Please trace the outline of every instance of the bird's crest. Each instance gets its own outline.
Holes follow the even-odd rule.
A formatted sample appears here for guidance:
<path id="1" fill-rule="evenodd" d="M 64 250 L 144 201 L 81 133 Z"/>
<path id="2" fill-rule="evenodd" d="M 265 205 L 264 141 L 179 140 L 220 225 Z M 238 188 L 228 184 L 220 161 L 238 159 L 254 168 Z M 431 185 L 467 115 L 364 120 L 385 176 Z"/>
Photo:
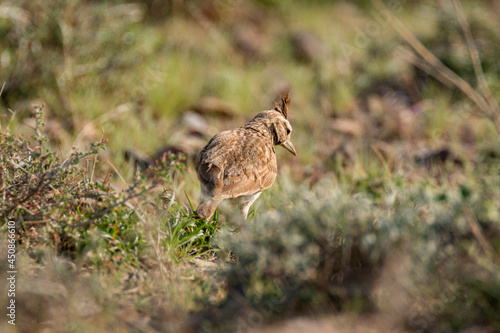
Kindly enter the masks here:
<path id="1" fill-rule="evenodd" d="M 291 100 L 289 96 L 289 92 L 287 89 L 285 96 L 283 96 L 280 94 L 281 103 L 279 103 L 275 102 L 275 106 L 274 109 L 279 112 L 283 115 L 285 119 L 288 119 L 288 107 L 290 103 Z"/>

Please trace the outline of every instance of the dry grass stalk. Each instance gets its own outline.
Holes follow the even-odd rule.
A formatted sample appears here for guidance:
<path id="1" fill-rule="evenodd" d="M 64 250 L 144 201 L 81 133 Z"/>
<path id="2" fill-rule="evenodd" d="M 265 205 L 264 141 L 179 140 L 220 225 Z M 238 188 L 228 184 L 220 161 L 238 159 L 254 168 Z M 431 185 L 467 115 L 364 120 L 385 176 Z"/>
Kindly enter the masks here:
<path id="1" fill-rule="evenodd" d="M 471 56 L 475 72 L 480 88 L 480 90 L 476 90 L 466 81 L 441 62 L 432 52 L 428 50 L 408 28 L 393 14 L 381 0 L 371 0 L 372 4 L 379 10 L 387 14 L 390 18 L 388 21 L 391 25 L 412 48 L 415 52 L 406 52 L 405 56 L 411 63 L 420 68 L 446 85 L 451 85 L 457 88 L 476 104 L 486 117 L 492 121 L 498 133 L 500 133 L 500 110 L 497 102 L 487 86 L 482 70 L 478 52 L 475 44 L 461 4 L 459 0 L 452 0 L 465 36 L 467 47 Z M 410 57 L 409 53 L 413 53 Z"/>
<path id="2" fill-rule="evenodd" d="M 492 109 L 498 113 L 500 110 L 497 100 L 494 97 L 486 82 L 480 59 L 478 50 L 475 42 L 462 5 L 460 0 L 451 0 L 453 4 L 456 11 L 457 17 L 462 29 L 465 39 L 466 43 L 473 65 L 473 66 L 478 83 L 480 89 Z"/>
<path id="3" fill-rule="evenodd" d="M 485 237 L 483 232 L 472 210 L 468 205 L 464 209 L 464 213 L 466 221 L 471 231 L 481 247 L 485 254 L 491 254 L 494 250 L 492 246 Z"/>

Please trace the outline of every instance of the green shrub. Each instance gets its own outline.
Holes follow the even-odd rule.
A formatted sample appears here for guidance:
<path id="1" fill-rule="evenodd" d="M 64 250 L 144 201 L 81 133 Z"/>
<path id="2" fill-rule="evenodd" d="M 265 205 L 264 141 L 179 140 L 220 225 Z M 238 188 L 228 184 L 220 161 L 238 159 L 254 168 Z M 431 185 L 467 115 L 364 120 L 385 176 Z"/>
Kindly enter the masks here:
<path id="1" fill-rule="evenodd" d="M 300 187 L 273 201 L 273 206 L 282 208 L 271 208 L 252 223 L 241 227 L 241 233 L 221 232 L 219 242 L 222 253 L 233 253 L 236 262 L 228 270 L 229 297 L 219 308 L 230 312 L 219 311 L 221 317 L 209 320 L 215 328 L 224 323 L 233 329 L 251 328 L 256 315 L 264 322 L 299 314 L 318 315 L 341 311 L 360 313 L 384 309 L 392 300 L 376 295 L 391 294 L 391 288 L 402 294 L 409 293 L 408 311 L 397 309 L 407 327 L 413 330 L 456 329 L 485 323 L 496 329 L 500 323 L 498 315 L 492 310 L 499 300 L 500 280 L 498 264 L 494 263 L 499 251 L 500 177 L 494 173 L 487 182 L 480 182 L 464 193 L 465 186 L 444 188 L 425 182 L 409 184 L 394 177 L 379 198 L 365 192 L 353 193 L 356 189 L 329 182 L 317 185 L 311 192 Z M 404 271 L 388 289 L 379 286 L 394 258 L 403 258 L 407 263 Z M 232 318 L 228 303 L 234 308 L 235 298 L 252 309 Z M 470 223 L 477 224 L 486 236 L 482 244 Z M 439 304 L 438 310 L 428 304 Z M 477 304 L 483 307 L 480 311 Z"/>
<path id="2" fill-rule="evenodd" d="M 63 159 L 48 148 L 47 137 L 43 134 L 42 111 L 41 107 L 35 107 L 36 127 L 32 142 L 20 137 L 14 137 L 7 129 L 0 134 L 0 149 L 3 191 L 0 201 L 0 216 L 3 222 L 15 221 L 19 236 L 19 242 L 25 245 L 25 250 L 35 256 L 38 249 L 48 245 L 52 246 L 60 253 L 75 258 L 80 257 L 89 250 L 95 251 L 89 258 L 96 263 L 126 259 L 137 263 L 142 242 L 142 236 L 137 217 L 133 209 L 126 205 L 129 201 L 142 195 L 153 187 L 138 181 L 122 192 L 115 191 L 107 180 L 93 180 L 91 174 L 81 165 L 89 159 L 94 159 L 100 150 L 104 149 L 104 141 L 93 143 L 87 152 L 72 151 L 69 157 Z"/>

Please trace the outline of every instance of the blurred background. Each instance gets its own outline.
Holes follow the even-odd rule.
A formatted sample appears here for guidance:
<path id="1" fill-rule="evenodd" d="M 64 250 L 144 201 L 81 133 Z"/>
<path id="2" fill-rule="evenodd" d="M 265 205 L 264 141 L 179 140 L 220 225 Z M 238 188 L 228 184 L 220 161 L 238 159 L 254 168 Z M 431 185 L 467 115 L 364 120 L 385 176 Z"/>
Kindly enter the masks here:
<path id="1" fill-rule="evenodd" d="M 0 9 L 0 83 L 4 84 L 0 106 L 2 114 L 17 113 L 10 123 L 10 130 L 28 133 L 33 126 L 32 105 L 44 105 L 45 130 L 64 153 L 74 146 L 83 146 L 104 136 L 107 140 L 106 158 L 123 171 L 130 156 L 154 157 L 165 149 L 174 149 L 193 157 L 212 135 L 222 130 L 240 126 L 260 111 L 270 108 L 279 94 L 289 89 L 292 97 L 291 119 L 294 129 L 294 143 L 301 153 L 296 159 L 280 153 L 280 167 L 288 168 L 297 179 L 352 166 L 357 173 L 373 172 L 377 167 L 412 168 L 408 162 L 415 159 L 421 164 L 433 158 L 459 163 L 480 159 L 479 150 L 498 136 L 493 125 L 467 97 L 452 87 L 447 87 L 407 61 L 404 55 L 408 48 L 386 13 L 366 1 L 220 1 L 32 1 L 2 2 Z M 450 1 L 394 1 L 389 5 L 404 25 L 449 67 L 474 86 L 475 76 L 463 34 Z M 500 83 L 498 56 L 500 51 L 497 18 L 500 9 L 497 1 L 465 2 L 470 26 L 478 48 L 488 83 L 495 93 Z"/>
<path id="2" fill-rule="evenodd" d="M 44 132 L 49 140 L 46 146 L 65 158 L 74 147 L 86 151 L 94 141 L 107 140 L 97 160 L 82 167 L 92 167 L 92 177 L 105 178 L 117 189 L 125 188 L 138 174 L 166 156 L 179 158 L 185 169 L 164 188 L 173 191 L 184 208 L 199 201 L 198 184 L 193 166 L 198 152 L 215 133 L 243 125 L 258 112 L 271 108 L 278 96 L 289 89 L 292 102 L 289 114 L 297 158 L 277 147 L 279 174 L 277 183 L 256 204 L 256 217 L 250 230 L 235 234 L 223 228 L 216 249 L 227 249 L 228 257 L 207 257 L 179 260 L 179 247 L 162 247 L 168 277 L 158 292 L 153 282 L 161 276 L 144 273 L 158 264 L 121 262 L 114 253 L 95 267 L 86 262 L 87 272 L 128 277 L 114 282 L 107 276 L 112 293 L 98 288 L 90 302 L 101 318 L 95 322 L 76 310 L 48 324 L 33 314 L 48 301 L 55 310 L 74 300 L 52 302 L 42 299 L 25 310 L 34 317 L 29 330 L 78 328 L 84 331 L 112 327 L 126 331 L 167 331 L 237 329 L 242 322 L 228 320 L 232 307 L 239 310 L 247 329 L 261 329 L 264 325 L 326 309 L 322 314 L 342 313 L 341 321 L 325 319 L 326 331 L 361 331 L 364 324 L 381 330 L 493 332 L 500 328 L 499 219 L 500 113 L 497 102 L 500 96 L 500 0 L 462 1 L 466 25 L 454 0 L 347 1 L 323 0 L 169 0 L 105 1 L 81 0 L 21 0 L 0 2 L 0 131 L 29 138 L 36 127 L 34 106 L 43 106 Z M 392 283 L 387 277 L 400 274 L 411 280 L 411 268 L 402 273 L 397 270 L 423 258 L 431 261 L 420 282 L 432 287 L 417 292 L 401 282 L 394 294 L 386 293 Z M 108 243 L 74 241 L 82 250 L 70 260 L 107 247 Z M 455 258 L 466 253 L 473 258 L 462 266 L 453 260 L 456 270 L 444 268 L 447 259 L 436 259 L 438 254 Z M 67 289 L 75 278 L 54 270 L 44 275 L 48 282 L 58 275 Z M 39 240 L 51 258 L 57 258 L 61 251 L 49 240 Z M 326 228 L 338 233 L 324 240 L 334 251 L 323 253 L 320 239 Z M 265 316 L 268 302 L 285 294 L 290 303 L 271 303 L 278 309 Z M 464 281 L 446 280 L 465 271 L 482 272 Z M 147 223 L 164 223 L 169 219 L 154 214 L 146 216 Z M 306 257 L 304 235 L 318 247 Z M 90 290 L 103 281 L 93 275 L 84 285 Z M 457 286 L 453 293 L 444 302 L 441 292 L 447 286 Z M 280 250 L 271 246 L 274 240 L 289 237 Z M 260 310 L 262 321 L 252 325 L 254 309 Z M 275 228 L 277 221 L 292 234 L 285 236 Z M 347 325 L 348 313 L 365 314 Z M 30 267 L 34 255 L 26 249 L 26 267 Z M 397 318 L 386 325 L 387 313 L 398 312 Z M 368 287 L 362 275 L 376 272 Z M 476 60 L 481 62 L 483 74 L 473 68 Z M 130 316 L 126 324 L 116 324 L 123 315 Z M 144 245 L 146 256 L 151 254 L 152 246 Z M 303 267 L 315 263 L 313 274 Z M 122 290 L 131 292 L 119 301 Z M 442 63 L 432 64 L 432 54 Z M 388 294 L 392 302 L 379 301 Z M 387 215 L 394 224 L 384 225 Z M 286 328 L 269 327 L 269 332 Z M 175 293 L 167 285 L 177 285 Z M 259 258 L 270 258 L 264 265 Z M 469 30 L 474 42 L 466 38 Z M 154 232 L 146 228 L 139 233 Z"/>

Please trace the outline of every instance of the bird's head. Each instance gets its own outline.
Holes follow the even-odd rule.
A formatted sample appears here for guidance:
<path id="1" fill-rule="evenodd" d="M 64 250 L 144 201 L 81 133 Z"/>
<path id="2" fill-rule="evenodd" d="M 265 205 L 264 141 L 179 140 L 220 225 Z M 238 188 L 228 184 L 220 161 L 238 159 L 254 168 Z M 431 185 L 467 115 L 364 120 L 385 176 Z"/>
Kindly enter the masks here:
<path id="1" fill-rule="evenodd" d="M 288 109 L 290 102 L 289 92 L 287 91 L 284 97 L 280 95 L 281 103 L 275 103 L 275 107 L 273 109 L 261 112 L 254 117 L 245 127 L 264 132 L 269 132 L 273 140 L 274 145 L 280 145 L 291 153 L 296 156 L 296 151 L 291 141 L 292 126 L 288 120 Z"/>

